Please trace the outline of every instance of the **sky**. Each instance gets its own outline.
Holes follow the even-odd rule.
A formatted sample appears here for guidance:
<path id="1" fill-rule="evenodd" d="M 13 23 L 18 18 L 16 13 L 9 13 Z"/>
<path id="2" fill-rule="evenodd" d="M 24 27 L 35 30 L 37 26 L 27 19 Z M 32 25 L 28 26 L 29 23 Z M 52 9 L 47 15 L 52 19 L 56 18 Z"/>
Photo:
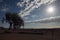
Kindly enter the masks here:
<path id="1" fill-rule="evenodd" d="M 5 13 L 8 12 L 12 12 L 16 13 L 20 16 L 21 16 L 25 23 L 25 28 L 60 28 L 60 0 L 0 0 L 0 26 L 7 27 L 9 27 L 9 24 L 5 22 L 4 25 L 1 21 L 3 16 L 4 18 Z"/>

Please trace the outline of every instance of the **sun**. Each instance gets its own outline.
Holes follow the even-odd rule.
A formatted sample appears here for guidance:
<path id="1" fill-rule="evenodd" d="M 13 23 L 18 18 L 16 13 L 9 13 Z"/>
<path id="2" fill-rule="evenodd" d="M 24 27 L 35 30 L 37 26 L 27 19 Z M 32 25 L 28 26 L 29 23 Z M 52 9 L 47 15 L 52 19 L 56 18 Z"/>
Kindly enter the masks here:
<path id="1" fill-rule="evenodd" d="M 55 16 L 56 14 L 56 10 L 57 10 L 55 6 L 48 6 L 47 8 L 46 6 L 45 13 L 46 11 L 45 15 L 51 17 Z"/>
<path id="2" fill-rule="evenodd" d="M 53 13 L 54 11 L 54 7 L 48 7 L 47 10 L 48 13 Z"/>

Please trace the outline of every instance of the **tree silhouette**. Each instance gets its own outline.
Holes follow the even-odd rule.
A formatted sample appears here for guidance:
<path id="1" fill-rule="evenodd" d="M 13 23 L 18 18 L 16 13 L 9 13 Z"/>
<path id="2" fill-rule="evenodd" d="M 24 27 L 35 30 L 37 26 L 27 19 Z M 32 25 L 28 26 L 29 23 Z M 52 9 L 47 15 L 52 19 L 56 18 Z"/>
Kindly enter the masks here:
<path id="1" fill-rule="evenodd" d="M 12 19 L 12 14 L 10 13 L 6 13 L 5 16 L 6 23 L 7 22 L 10 24 L 9 29 L 13 28 L 12 27 L 13 22 Z"/>
<path id="2" fill-rule="evenodd" d="M 15 29 L 17 28 L 18 30 L 22 25 L 24 28 L 24 22 L 21 17 L 14 13 L 13 15 L 12 13 L 12 18 L 14 30 Z"/>
<path id="3" fill-rule="evenodd" d="M 20 28 L 22 25 L 24 29 L 24 21 L 23 20 L 20 16 L 19 17 L 17 13 L 13 13 L 7 12 L 5 15 L 5 19 L 4 16 L 2 22 L 4 22 L 4 20 L 10 24 L 9 29 L 11 29 L 13 25 L 13 30 L 14 29 L 20 29 Z"/>

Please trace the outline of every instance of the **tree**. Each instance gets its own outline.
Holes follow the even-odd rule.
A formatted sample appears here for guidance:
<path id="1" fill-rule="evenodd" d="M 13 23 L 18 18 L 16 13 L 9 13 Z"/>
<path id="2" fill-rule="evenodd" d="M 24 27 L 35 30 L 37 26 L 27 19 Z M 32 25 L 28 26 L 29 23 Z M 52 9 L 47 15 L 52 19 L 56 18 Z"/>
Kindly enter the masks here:
<path id="1" fill-rule="evenodd" d="M 17 29 L 21 27 L 22 25 L 24 28 L 24 22 L 22 18 L 16 14 L 14 14 L 16 13 L 12 14 L 12 18 L 14 30 L 15 29 L 17 28 Z M 16 28 L 16 26 L 17 26 L 17 27 Z"/>
<path id="2" fill-rule="evenodd" d="M 2 22 L 4 22 L 4 20 L 10 24 L 9 29 L 11 29 L 13 25 L 13 30 L 14 29 L 19 29 L 22 25 L 24 28 L 24 23 L 23 19 L 19 16 L 18 15 L 17 13 L 12 13 L 8 12 L 5 14 L 5 18 L 3 18 Z"/>

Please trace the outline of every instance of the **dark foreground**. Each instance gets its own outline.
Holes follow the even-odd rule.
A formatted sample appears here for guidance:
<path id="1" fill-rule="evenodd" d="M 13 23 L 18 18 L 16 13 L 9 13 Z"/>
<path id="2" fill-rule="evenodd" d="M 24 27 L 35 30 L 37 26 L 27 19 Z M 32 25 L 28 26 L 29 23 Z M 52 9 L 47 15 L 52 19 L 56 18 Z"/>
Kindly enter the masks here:
<path id="1" fill-rule="evenodd" d="M 57 29 L 23 29 L 25 30 L 22 29 L 18 31 L 17 30 L 14 32 L 11 30 L 10 30 L 2 29 L 4 30 L 0 29 L 0 40 L 60 40 L 60 29 L 56 28 Z"/>

